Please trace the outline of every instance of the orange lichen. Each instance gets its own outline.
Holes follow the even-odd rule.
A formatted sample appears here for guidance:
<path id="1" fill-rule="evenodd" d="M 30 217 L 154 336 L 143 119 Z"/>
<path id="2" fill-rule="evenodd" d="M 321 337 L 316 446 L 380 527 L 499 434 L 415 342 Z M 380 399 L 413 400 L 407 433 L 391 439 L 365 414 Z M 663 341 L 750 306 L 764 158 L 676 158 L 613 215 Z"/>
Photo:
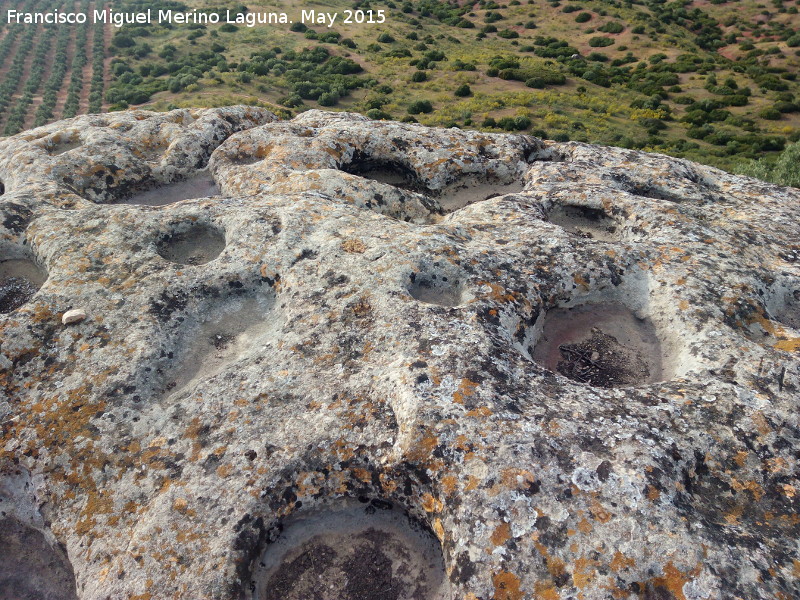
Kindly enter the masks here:
<path id="1" fill-rule="evenodd" d="M 458 389 L 453 395 L 453 402 L 460 404 L 464 404 L 465 399 L 473 395 L 479 384 L 468 379 L 462 379 Z"/>
<path id="2" fill-rule="evenodd" d="M 520 589 L 520 581 L 518 577 L 512 573 L 506 571 L 502 571 L 493 576 L 494 593 L 493 600 L 523 600 L 524 594 Z"/>
<path id="3" fill-rule="evenodd" d="M 437 499 L 430 494 L 427 493 L 422 496 L 422 502 L 421 502 L 423 509 L 427 512 L 440 512 L 443 508 L 444 504 L 441 500 Z"/>
<path id="4" fill-rule="evenodd" d="M 441 482 L 442 488 L 446 495 L 451 495 L 456 491 L 458 482 L 458 478 L 453 475 L 447 475 L 443 477 Z"/>
<path id="5" fill-rule="evenodd" d="M 661 577 L 657 577 L 652 580 L 654 587 L 662 589 L 671 593 L 676 600 L 686 600 L 683 590 L 684 585 L 699 574 L 701 568 L 699 565 L 690 571 L 685 573 L 681 571 L 670 561 L 663 567 L 664 575 Z"/>
<path id="6" fill-rule="evenodd" d="M 493 532 L 490 537 L 491 543 L 496 547 L 502 545 L 511 538 L 511 529 L 509 523 L 504 522 L 497 526 Z"/>
<path id="7" fill-rule="evenodd" d="M 635 560 L 627 557 L 619 551 L 616 551 L 612 560 L 610 564 L 612 571 L 619 572 L 628 568 L 633 568 L 635 565 Z"/>

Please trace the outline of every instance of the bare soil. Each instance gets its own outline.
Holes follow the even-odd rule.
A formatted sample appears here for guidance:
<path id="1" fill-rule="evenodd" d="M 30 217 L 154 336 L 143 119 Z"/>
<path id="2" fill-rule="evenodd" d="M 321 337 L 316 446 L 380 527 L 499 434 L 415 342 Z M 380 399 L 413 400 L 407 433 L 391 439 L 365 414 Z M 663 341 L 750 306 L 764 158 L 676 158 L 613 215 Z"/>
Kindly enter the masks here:
<path id="1" fill-rule="evenodd" d="M 8 313 L 13 311 L 28 302 L 44 283 L 46 276 L 40 268 L 30 260 L 22 259 L 14 259 L 0 262 L 0 313 Z"/>
<path id="2" fill-rule="evenodd" d="M 430 532 L 409 521 L 404 512 L 385 508 L 377 508 L 372 504 L 353 504 L 342 509 L 312 513 L 287 524 L 279 540 L 269 546 L 260 563 L 254 583 L 253 600 L 447 600 L 451 597 L 438 542 Z"/>
<path id="3" fill-rule="evenodd" d="M 547 312 L 541 335 L 534 348 L 532 358 L 550 370 L 561 374 L 575 381 L 598 387 L 621 387 L 645 384 L 660 381 L 663 375 L 661 343 L 650 319 L 638 319 L 626 306 L 611 303 L 583 304 L 572 308 L 558 308 Z"/>

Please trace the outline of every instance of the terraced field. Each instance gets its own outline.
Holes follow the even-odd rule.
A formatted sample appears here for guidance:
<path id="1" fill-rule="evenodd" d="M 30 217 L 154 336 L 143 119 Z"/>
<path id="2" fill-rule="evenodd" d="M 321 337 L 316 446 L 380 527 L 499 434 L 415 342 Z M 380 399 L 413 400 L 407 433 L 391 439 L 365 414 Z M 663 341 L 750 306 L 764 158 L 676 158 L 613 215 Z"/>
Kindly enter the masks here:
<path id="1" fill-rule="evenodd" d="M 555 140 L 577 140 L 661 152 L 736 171 L 761 158 L 764 178 L 782 151 L 800 139 L 800 0 L 773 0 L 769 5 L 750 0 L 557 0 L 401 1 L 321 0 L 312 4 L 295 0 L 254 0 L 244 5 L 223 0 L 113 0 L 107 4 L 118 12 L 166 9 L 220 15 L 219 24 L 158 24 L 106 27 L 108 86 L 102 85 L 103 26 L 52 36 L 51 42 L 24 28 L 9 42 L 9 58 L 15 61 L 0 94 L 0 132 L 86 111 L 143 107 L 161 110 L 173 107 L 214 106 L 243 103 L 267 106 L 287 116 L 315 107 L 362 112 L 374 118 L 402 119 L 432 125 L 498 131 L 523 131 Z M 226 14 L 285 12 L 291 22 L 251 27 L 224 23 Z M 40 76 L 34 67 L 40 54 L 35 42 L 54 46 L 74 62 L 63 76 L 44 60 Z M 339 14 L 332 27 L 299 21 L 303 9 Z M 364 10 L 367 23 L 344 23 L 346 11 Z M 385 11 L 385 22 L 369 24 L 369 11 Z M 85 5 L 90 0 L 67 0 Z"/>
<path id="2" fill-rule="evenodd" d="M 105 80 L 106 37 L 106 28 L 102 25 L 32 25 L 6 22 L 7 10 L 12 8 L 22 12 L 47 12 L 57 10 L 63 12 L 90 12 L 100 5 L 93 0 L 53 0 L 18 2 L 0 0 L 0 14 L 3 20 L 0 33 L 0 134 L 11 135 L 25 129 L 86 112 L 99 112 L 104 108 L 103 95 Z"/>

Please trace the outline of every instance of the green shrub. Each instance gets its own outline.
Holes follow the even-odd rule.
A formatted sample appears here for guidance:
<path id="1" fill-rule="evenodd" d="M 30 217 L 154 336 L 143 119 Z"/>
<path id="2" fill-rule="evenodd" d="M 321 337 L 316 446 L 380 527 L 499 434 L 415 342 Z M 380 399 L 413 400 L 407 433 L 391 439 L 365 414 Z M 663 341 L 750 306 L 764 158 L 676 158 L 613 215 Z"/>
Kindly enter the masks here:
<path id="1" fill-rule="evenodd" d="M 318 103 L 322 106 L 333 106 L 337 104 L 339 97 L 337 94 L 327 92 L 321 94 L 318 99 Z"/>
<path id="2" fill-rule="evenodd" d="M 767 120 L 780 120 L 782 115 L 780 111 L 773 107 L 768 107 L 760 110 L 758 114 L 760 118 Z"/>
<path id="3" fill-rule="evenodd" d="M 800 141 L 786 147 L 775 161 L 765 158 L 738 165 L 737 172 L 781 185 L 800 188 L 800 171 L 797 167 L 800 162 Z"/>
<path id="4" fill-rule="evenodd" d="M 453 92 L 456 97 L 468 97 L 471 93 L 471 89 L 469 85 L 465 83 L 461 85 Z"/>
<path id="5" fill-rule="evenodd" d="M 395 39 L 389 34 L 387 33 L 383 33 L 378 36 L 377 41 L 380 43 L 391 43 L 395 42 Z"/>
<path id="6" fill-rule="evenodd" d="M 413 82 L 423 82 L 427 80 L 427 75 L 425 71 L 418 71 L 414 72 L 411 78 L 412 83 Z"/>
<path id="7" fill-rule="evenodd" d="M 623 25 L 617 22 L 612 21 L 605 24 L 598 28 L 598 31 L 614 34 L 621 33 L 624 29 Z"/>
<path id="8" fill-rule="evenodd" d="M 576 16 L 575 21 L 575 22 L 580 23 L 584 23 L 589 21 L 592 17 L 590 13 L 586 12 L 581 12 Z"/>
<path id="9" fill-rule="evenodd" d="M 428 100 L 419 100 L 411 103 L 408 108 L 407 111 L 410 115 L 414 115 L 424 113 L 431 113 L 433 109 L 432 103 Z"/>
<path id="10" fill-rule="evenodd" d="M 589 46 L 594 47 L 605 47 L 613 45 L 615 43 L 613 39 L 605 37 L 596 36 L 589 39 Z"/>

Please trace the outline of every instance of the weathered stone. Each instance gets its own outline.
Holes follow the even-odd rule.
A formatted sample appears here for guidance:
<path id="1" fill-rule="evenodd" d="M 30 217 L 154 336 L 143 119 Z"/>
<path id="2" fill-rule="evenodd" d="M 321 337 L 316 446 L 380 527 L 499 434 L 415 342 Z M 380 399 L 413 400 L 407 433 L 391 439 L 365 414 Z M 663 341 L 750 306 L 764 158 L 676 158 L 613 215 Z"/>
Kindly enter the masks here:
<path id="1" fill-rule="evenodd" d="M 264 598 L 316 589 L 315 572 L 338 577 L 333 592 L 363 598 L 365 580 L 381 581 L 387 599 L 422 590 L 472 600 L 546 598 L 768 599 L 798 597 L 800 394 L 800 193 L 665 156 L 517 136 L 433 129 L 312 111 L 283 123 L 261 109 L 232 108 L 159 114 L 137 111 L 65 120 L 0 141 L 0 261 L 26 261 L 46 277 L 15 297 L 0 320 L 0 538 L 41 540 L 53 550 L 53 583 L 74 571 L 76 587 L 58 592 L 83 598 Z M 106 203 L 195 176 L 207 165 L 220 194 L 161 206 Z M 443 588 L 432 574 L 391 576 L 406 522 L 442 554 Z M 366 519 L 381 510 L 399 513 L 397 541 L 377 524 L 332 533 L 326 528 L 355 503 Z M 59 316 L 66 306 L 82 306 L 91 316 L 80 328 L 61 327 Z M 15 571 L 41 572 L 42 565 L 30 560 Z"/>
<path id="2" fill-rule="evenodd" d="M 85 310 L 81 309 L 72 309 L 65 312 L 62 316 L 62 324 L 67 325 L 78 323 L 86 319 L 87 315 Z"/>

